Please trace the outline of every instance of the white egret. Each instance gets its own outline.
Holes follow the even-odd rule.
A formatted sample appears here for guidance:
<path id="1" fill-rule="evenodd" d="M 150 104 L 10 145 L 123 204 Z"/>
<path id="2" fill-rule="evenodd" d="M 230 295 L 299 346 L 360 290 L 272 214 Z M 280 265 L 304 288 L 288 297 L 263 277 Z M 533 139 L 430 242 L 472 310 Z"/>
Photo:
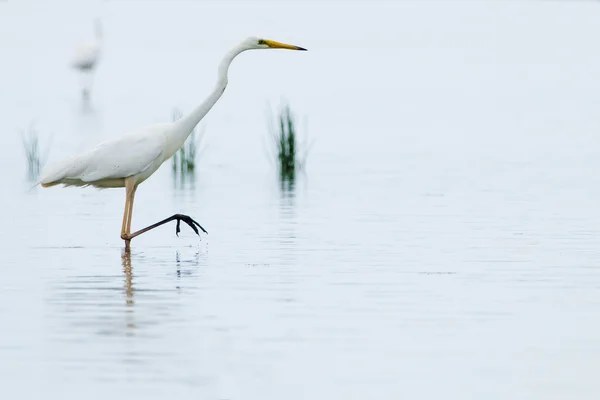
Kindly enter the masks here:
<path id="1" fill-rule="evenodd" d="M 100 20 L 96 19 L 94 22 L 95 34 L 94 38 L 79 45 L 76 49 L 70 63 L 71 67 L 76 69 L 89 78 L 89 82 L 83 82 L 83 95 L 88 96 L 91 89 L 93 74 L 100 60 L 102 44 L 102 28 Z"/>
<path id="2" fill-rule="evenodd" d="M 228 68 L 235 57 L 246 50 L 259 49 L 275 49 L 306 50 L 300 47 L 260 38 L 250 37 L 242 42 L 227 53 L 219 65 L 216 86 L 204 102 L 199 105 L 186 116 L 174 122 L 148 126 L 115 139 L 107 141 L 84 153 L 49 167 L 43 172 L 38 183 L 45 187 L 61 184 L 65 186 L 92 186 L 103 189 L 107 188 L 126 187 L 126 200 L 121 232 L 121 237 L 125 242 L 125 248 L 129 249 L 131 240 L 139 235 L 173 220 L 177 221 L 176 234 L 180 232 L 180 222 L 184 221 L 199 235 L 197 226 L 207 233 L 197 222 L 187 215 L 177 214 L 133 233 L 130 233 L 134 198 L 138 185 L 147 179 L 167 160 L 175 154 L 184 143 L 194 128 L 210 110 L 222 95 L 228 83 Z"/>

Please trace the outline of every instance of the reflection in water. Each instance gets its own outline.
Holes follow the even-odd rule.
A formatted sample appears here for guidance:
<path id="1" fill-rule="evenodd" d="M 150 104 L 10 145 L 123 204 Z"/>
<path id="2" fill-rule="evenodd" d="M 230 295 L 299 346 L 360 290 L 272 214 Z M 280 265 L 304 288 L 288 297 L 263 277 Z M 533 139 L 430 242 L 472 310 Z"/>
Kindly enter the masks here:
<path id="1" fill-rule="evenodd" d="M 81 113 L 85 115 L 92 114 L 94 113 L 94 108 L 93 108 L 90 96 L 84 96 L 86 95 L 82 96 L 81 105 Z"/>
<path id="2" fill-rule="evenodd" d="M 94 71 L 80 71 L 80 83 L 81 97 L 84 107 L 89 106 L 91 102 L 91 94 L 95 75 Z"/>
<path id="3" fill-rule="evenodd" d="M 73 132 L 77 132 L 78 151 L 85 151 L 90 147 L 96 145 L 104 139 L 104 125 L 105 119 L 102 111 L 102 107 L 99 107 L 92 101 L 88 98 L 83 98 L 77 102 L 74 112 L 73 127 Z"/>
<path id="4" fill-rule="evenodd" d="M 173 307 L 174 296 L 179 296 L 182 290 L 182 281 L 195 276 L 201 260 L 200 250 L 196 250 L 193 255 L 182 256 L 179 251 L 164 258 L 148 258 L 143 255 L 124 251 L 120 248 L 121 268 L 122 273 L 116 273 L 115 269 L 111 268 L 112 273 L 102 274 L 96 265 L 90 265 L 95 271 L 91 274 L 77 274 L 66 276 L 55 283 L 50 300 L 55 307 L 52 311 L 54 318 L 67 322 L 67 326 L 59 329 L 61 334 L 81 334 L 86 331 L 88 335 L 101 336 L 132 336 L 141 329 L 159 323 L 157 318 L 160 314 L 161 323 L 177 312 L 177 307 Z M 164 280 L 154 280 L 157 274 L 163 276 L 165 272 L 172 278 Z"/>
<path id="5" fill-rule="evenodd" d="M 138 379 L 152 381 L 164 374 L 164 362 L 174 355 L 166 350 L 153 345 L 162 341 L 168 332 L 175 332 L 177 327 L 186 319 L 186 308 L 182 307 L 181 296 L 198 290 L 197 272 L 202 255 L 199 249 L 190 252 L 186 249 L 174 252 L 170 249 L 161 253 L 161 249 L 153 248 L 150 257 L 142 253 L 120 251 L 120 269 L 116 264 L 116 253 L 102 251 L 91 258 L 89 263 L 71 263 L 71 254 L 64 253 L 66 273 L 56 277 L 46 302 L 45 315 L 51 342 L 46 355 L 47 359 L 61 379 L 62 374 L 69 375 L 92 376 L 96 379 L 107 381 Z M 112 267 L 105 268 L 107 260 L 113 258 Z"/>
<path id="6" fill-rule="evenodd" d="M 124 283 L 126 299 L 126 306 L 133 306 L 134 303 L 133 298 L 133 276 L 131 262 L 131 255 L 130 251 L 122 250 L 121 257 L 122 261 L 122 265 L 125 278 L 125 283 Z"/>
<path id="7" fill-rule="evenodd" d="M 198 290 L 197 270 L 202 256 L 199 250 L 189 252 L 186 248 L 176 252 L 153 248 L 150 257 L 143 253 L 127 252 L 120 249 L 120 269 L 114 261 L 107 267 L 107 259 L 117 260 L 115 251 L 96 253 L 89 264 L 71 263 L 72 254 L 65 252 L 63 265 L 67 268 L 61 276 L 57 276 L 46 302 L 45 316 L 51 343 L 45 355 L 60 380 L 63 374 L 72 379 L 74 375 L 88 376 L 107 381 L 138 379 L 151 381 L 160 377 L 164 370 L 164 363 L 169 361 L 173 355 L 164 349 L 153 345 L 162 342 L 167 332 L 174 332 L 186 317 L 186 308 L 182 307 L 181 296 Z M 115 347 L 119 342 L 123 347 Z M 90 272 L 82 274 L 82 270 Z"/>
<path id="8" fill-rule="evenodd" d="M 135 316 L 133 307 L 134 303 L 133 296 L 134 292 L 133 287 L 133 275 L 131 263 L 131 255 L 129 251 L 122 250 L 121 256 L 122 260 L 122 266 L 124 274 L 125 303 L 126 307 L 125 312 L 125 336 L 134 336 L 136 325 L 134 319 Z"/>
<path id="9" fill-rule="evenodd" d="M 288 194 L 294 195 L 295 185 L 296 181 L 295 180 L 295 174 L 293 175 L 286 175 L 282 173 L 280 173 L 279 178 L 281 194 L 284 196 Z"/>
<path id="10" fill-rule="evenodd" d="M 181 189 L 185 190 L 188 189 L 194 192 L 196 185 L 196 178 L 194 170 L 183 170 L 172 168 L 172 180 L 174 189 Z"/>
<path id="11" fill-rule="evenodd" d="M 280 239 L 282 253 L 281 256 L 283 262 L 292 264 L 295 262 L 296 238 L 296 182 L 294 176 L 287 178 L 283 176 L 280 180 L 280 215 L 282 224 L 279 237 Z"/>
<path id="12" fill-rule="evenodd" d="M 181 255 L 179 250 L 176 251 L 175 262 L 176 260 L 176 271 L 177 281 L 176 289 L 181 290 L 180 282 L 182 277 L 187 277 L 195 275 L 197 269 L 200 264 L 201 257 L 201 253 L 199 249 L 194 253 L 194 257 L 188 260 L 182 259 Z"/>
<path id="13" fill-rule="evenodd" d="M 296 191 L 296 183 L 294 178 L 288 179 L 283 177 L 280 181 L 280 201 L 281 199 L 280 208 L 283 210 L 293 210 L 295 205 Z"/>

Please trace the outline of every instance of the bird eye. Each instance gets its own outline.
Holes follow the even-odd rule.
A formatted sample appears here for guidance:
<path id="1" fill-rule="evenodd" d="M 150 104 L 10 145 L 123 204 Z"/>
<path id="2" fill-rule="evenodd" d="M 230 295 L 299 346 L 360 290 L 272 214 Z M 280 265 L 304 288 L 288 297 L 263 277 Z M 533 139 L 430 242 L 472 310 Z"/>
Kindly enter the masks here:
<path id="1" fill-rule="evenodd" d="M 266 43 L 267 42 L 263 39 L 259 39 L 258 41 L 258 45 L 265 45 Z"/>

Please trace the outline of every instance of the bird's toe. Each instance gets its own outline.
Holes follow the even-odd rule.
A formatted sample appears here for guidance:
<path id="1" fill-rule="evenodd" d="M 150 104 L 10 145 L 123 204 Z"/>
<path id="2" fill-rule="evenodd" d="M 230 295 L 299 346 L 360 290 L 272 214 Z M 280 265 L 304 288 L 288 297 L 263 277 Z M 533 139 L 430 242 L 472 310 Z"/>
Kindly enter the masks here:
<path id="1" fill-rule="evenodd" d="M 176 227 L 176 236 L 178 236 L 178 234 L 179 234 L 181 230 L 180 229 L 180 221 L 182 220 L 178 219 L 177 218 Z"/>

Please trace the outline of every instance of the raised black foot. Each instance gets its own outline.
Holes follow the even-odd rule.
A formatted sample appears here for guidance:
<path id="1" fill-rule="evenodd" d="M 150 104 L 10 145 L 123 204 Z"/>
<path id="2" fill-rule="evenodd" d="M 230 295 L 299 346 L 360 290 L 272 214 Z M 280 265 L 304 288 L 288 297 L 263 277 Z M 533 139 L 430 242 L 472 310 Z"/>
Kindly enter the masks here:
<path id="1" fill-rule="evenodd" d="M 181 214 L 176 214 L 171 217 L 171 218 L 176 220 L 177 221 L 176 228 L 176 235 L 178 236 L 179 232 L 181 231 L 180 228 L 180 224 L 182 220 L 184 222 L 192 228 L 197 235 L 199 235 L 198 226 L 204 233 L 208 233 L 200 224 L 189 216 Z"/>
<path id="2" fill-rule="evenodd" d="M 123 234 L 121 236 L 122 239 L 126 241 L 126 248 L 130 240 L 148 231 L 158 227 L 171 221 L 175 220 L 177 221 L 176 228 L 176 235 L 178 236 L 180 229 L 180 225 L 181 221 L 182 221 L 189 225 L 194 231 L 199 236 L 198 226 L 204 233 L 208 233 L 199 223 L 194 220 L 189 216 L 180 214 L 176 214 L 140 230 L 129 235 Z"/>

